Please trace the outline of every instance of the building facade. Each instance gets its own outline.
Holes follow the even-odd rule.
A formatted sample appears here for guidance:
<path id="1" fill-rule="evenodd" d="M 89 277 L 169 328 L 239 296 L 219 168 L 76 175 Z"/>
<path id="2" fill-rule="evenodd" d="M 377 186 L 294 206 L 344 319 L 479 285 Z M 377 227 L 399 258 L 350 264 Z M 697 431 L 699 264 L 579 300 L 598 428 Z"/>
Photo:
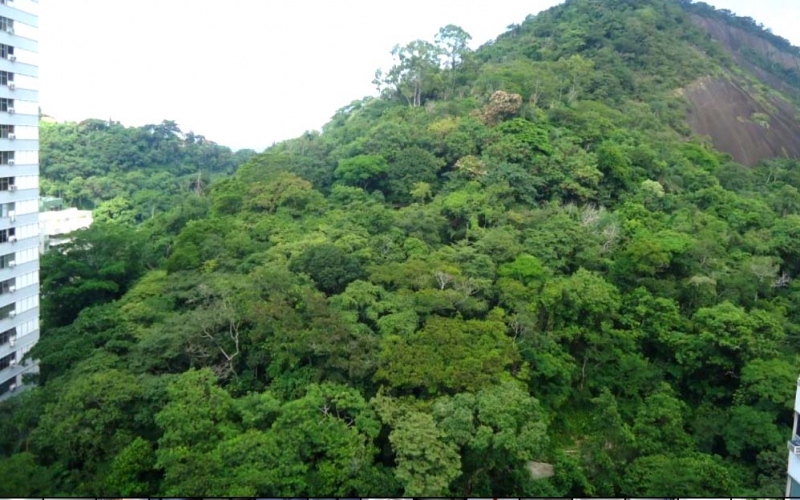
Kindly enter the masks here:
<path id="1" fill-rule="evenodd" d="M 0 0 L 0 398 L 6 398 L 22 389 L 25 374 L 37 370 L 36 364 L 22 358 L 39 339 L 39 164 L 38 45 L 38 0 Z"/>
<path id="2" fill-rule="evenodd" d="M 794 406 L 794 418 L 791 439 L 788 443 L 789 453 L 787 487 L 785 496 L 792 498 L 800 498 L 800 377 L 797 381 L 796 395 Z"/>
<path id="3" fill-rule="evenodd" d="M 92 210 L 80 210 L 74 207 L 65 207 L 63 199 L 51 197 L 41 197 L 40 202 L 39 226 L 40 234 L 40 254 L 44 254 L 50 249 L 71 241 L 70 234 L 75 231 L 89 228 L 93 221 Z"/>

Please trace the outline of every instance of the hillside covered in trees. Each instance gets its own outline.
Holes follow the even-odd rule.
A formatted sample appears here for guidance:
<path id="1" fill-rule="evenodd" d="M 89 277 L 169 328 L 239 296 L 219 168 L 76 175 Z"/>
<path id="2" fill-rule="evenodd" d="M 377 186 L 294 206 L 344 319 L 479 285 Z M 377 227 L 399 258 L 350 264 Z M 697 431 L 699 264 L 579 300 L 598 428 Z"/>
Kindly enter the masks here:
<path id="1" fill-rule="evenodd" d="M 772 131 L 798 128 L 792 72 L 750 52 L 732 52 L 707 26 L 735 28 L 789 57 L 798 50 L 750 20 L 677 0 L 571 0 L 523 21 L 475 52 L 467 49 L 468 34 L 456 26 L 445 26 L 432 42 L 418 41 L 394 49 L 396 65 L 375 74 L 380 96 L 351 102 L 321 130 L 275 145 L 204 189 L 188 193 L 163 212 L 128 220 L 110 220 L 78 234 L 64 253 L 49 253 L 42 261 L 42 338 L 30 355 L 40 360 L 38 386 L 0 405 L 0 493 L 9 495 L 314 496 L 755 496 L 782 497 L 800 341 L 800 161 L 765 149 L 751 166 L 718 149 L 727 136 L 697 136 L 697 111 L 692 92 L 712 81 L 738 88 L 763 108 L 736 122 L 773 140 Z M 43 170 L 53 184 L 70 182 L 55 166 L 71 163 L 54 160 Z M 535 477 L 541 463 L 553 464 L 552 477 Z"/>

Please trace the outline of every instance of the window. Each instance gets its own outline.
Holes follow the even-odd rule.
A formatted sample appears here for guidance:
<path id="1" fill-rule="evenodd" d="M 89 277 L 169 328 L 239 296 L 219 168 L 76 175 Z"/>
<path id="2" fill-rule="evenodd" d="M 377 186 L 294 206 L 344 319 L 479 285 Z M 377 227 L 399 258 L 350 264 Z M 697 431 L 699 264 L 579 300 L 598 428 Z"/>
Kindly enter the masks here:
<path id="1" fill-rule="evenodd" d="M 1 358 L 0 359 L 0 370 L 10 367 L 11 361 L 16 359 L 16 352 L 14 352 Z"/>
<path id="2" fill-rule="evenodd" d="M 0 282 L 0 295 L 5 294 L 11 293 L 15 288 L 16 278 L 11 279 Z"/>
<path id="3" fill-rule="evenodd" d="M 15 236 L 15 228 L 8 228 L 10 229 L 0 230 L 0 243 L 4 243 L 8 242 L 11 237 Z"/>
<path id="4" fill-rule="evenodd" d="M 7 31 L 13 31 L 14 21 L 11 19 L 4 17 L 0 16 L 0 30 Z"/>
<path id="5" fill-rule="evenodd" d="M 0 71 L 0 85 L 6 85 L 6 87 L 9 83 L 14 81 L 14 73 L 9 72 L 5 71 Z"/>
<path id="6" fill-rule="evenodd" d="M 796 414 L 795 417 L 795 424 L 794 435 L 800 437 L 800 414 Z"/>
<path id="7" fill-rule="evenodd" d="M 9 110 L 14 108 L 14 100 L 12 99 L 4 98 L 0 98 L 0 112 L 8 112 Z"/>
<path id="8" fill-rule="evenodd" d="M 16 305 L 13 303 L 3 307 L 0 307 L 0 319 L 5 319 L 10 317 L 10 313 L 16 310 Z"/>
<path id="9" fill-rule="evenodd" d="M 13 377 L 4 382 L 0 383 L 0 395 L 1 395 L 5 394 L 11 390 L 11 386 L 15 384 L 16 384 L 16 377 Z"/>
<path id="10" fill-rule="evenodd" d="M 15 253 L 12 253 L 1 256 L 0 257 L 0 269 L 5 269 L 10 267 L 10 262 L 15 262 L 16 258 L 16 254 Z"/>
<path id="11" fill-rule="evenodd" d="M 3 44 L 0 44 L 0 57 L 5 58 L 7 59 L 9 56 L 14 54 L 14 47 L 12 46 L 7 45 Z"/>
<path id="12" fill-rule="evenodd" d="M 0 345 L 4 345 L 8 343 L 12 338 L 16 338 L 17 334 L 17 332 L 16 328 L 12 328 L 10 329 L 5 331 L 1 333 L 0 334 Z"/>
<path id="13" fill-rule="evenodd" d="M 15 133 L 15 126 L 13 125 L 0 125 L 0 138 L 8 139 L 9 135 Z"/>
<path id="14" fill-rule="evenodd" d="M 10 164 L 9 160 L 14 160 L 15 156 L 13 151 L 0 151 L 0 164 L 4 165 L 8 165 Z"/>
<path id="15" fill-rule="evenodd" d="M 15 184 L 15 178 L 13 177 L 0 177 L 0 191 L 8 191 L 10 187 L 11 186 Z M 3 162 L 1 161 L 0 161 L 1 164 Z"/>

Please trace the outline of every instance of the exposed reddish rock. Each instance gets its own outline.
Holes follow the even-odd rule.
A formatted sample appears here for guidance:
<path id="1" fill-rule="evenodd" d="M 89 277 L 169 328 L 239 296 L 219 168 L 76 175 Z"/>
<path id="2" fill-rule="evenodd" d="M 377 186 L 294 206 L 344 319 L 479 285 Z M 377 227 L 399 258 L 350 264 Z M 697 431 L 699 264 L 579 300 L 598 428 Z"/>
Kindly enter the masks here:
<path id="1" fill-rule="evenodd" d="M 747 48 L 763 55 L 770 60 L 779 64 L 788 69 L 800 69 L 800 57 L 779 49 L 766 40 L 737 27 L 727 24 L 721 20 L 711 19 L 696 15 L 691 15 L 694 23 L 709 33 L 713 39 L 719 42 L 738 59 L 741 49 Z"/>
<path id="2" fill-rule="evenodd" d="M 770 109 L 761 103 L 742 85 L 726 78 L 704 78 L 682 91 L 690 103 L 689 124 L 696 133 L 710 136 L 716 148 L 732 155 L 737 162 L 753 167 L 762 159 L 776 157 L 800 158 L 800 124 L 795 117 L 793 106 L 787 102 L 773 98 L 769 102 L 774 108 Z M 758 114 L 769 116 L 768 124 L 761 122 L 758 118 Z"/>
<path id="3" fill-rule="evenodd" d="M 689 125 L 695 133 L 709 136 L 716 148 L 733 156 L 737 162 L 753 167 L 762 159 L 777 157 L 800 157 L 800 110 L 787 100 L 761 92 L 756 93 L 743 81 L 731 75 L 726 78 L 704 78 L 682 90 L 690 104 Z M 736 62 L 765 84 L 788 96 L 800 96 L 800 89 L 751 63 L 742 53 L 743 48 L 754 51 L 767 59 L 788 69 L 800 69 L 800 57 L 777 48 L 768 41 L 737 27 L 729 25 L 719 20 L 692 15 L 693 22 L 706 31 L 729 52 Z"/>

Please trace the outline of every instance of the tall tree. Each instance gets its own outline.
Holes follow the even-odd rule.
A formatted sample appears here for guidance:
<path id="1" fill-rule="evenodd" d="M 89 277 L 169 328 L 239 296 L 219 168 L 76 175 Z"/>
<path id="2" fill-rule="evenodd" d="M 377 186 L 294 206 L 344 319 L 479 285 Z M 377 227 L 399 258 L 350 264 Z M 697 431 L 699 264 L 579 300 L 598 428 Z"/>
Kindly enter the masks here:
<path id="1" fill-rule="evenodd" d="M 396 45 L 392 51 L 395 63 L 385 76 L 380 73 L 375 78 L 385 85 L 389 85 L 396 94 L 403 97 L 411 107 L 420 107 L 426 99 L 434 96 L 441 83 L 441 73 L 439 65 L 439 58 L 442 52 L 438 47 L 424 40 L 416 40 L 403 47 Z"/>

